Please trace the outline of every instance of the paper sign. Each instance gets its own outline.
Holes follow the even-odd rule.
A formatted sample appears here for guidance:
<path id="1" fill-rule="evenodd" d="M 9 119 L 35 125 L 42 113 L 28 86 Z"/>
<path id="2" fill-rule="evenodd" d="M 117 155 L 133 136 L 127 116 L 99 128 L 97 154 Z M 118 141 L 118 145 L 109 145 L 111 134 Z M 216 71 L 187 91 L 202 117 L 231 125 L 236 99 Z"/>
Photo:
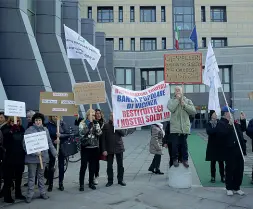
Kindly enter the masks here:
<path id="1" fill-rule="evenodd" d="M 24 102 L 21 102 L 9 100 L 5 100 L 4 103 L 4 114 L 7 116 L 13 116 L 22 117 L 26 117 L 26 106 Z"/>
<path id="2" fill-rule="evenodd" d="M 178 84 L 176 83 L 185 84 L 201 84 L 202 82 L 202 54 L 200 53 L 188 53 L 186 54 L 165 54 L 164 57 L 164 78 L 166 83 L 173 83 Z"/>
<path id="3" fill-rule="evenodd" d="M 253 92 L 250 92 L 249 94 L 248 92 L 248 96 L 250 100 L 253 100 Z"/>
<path id="4" fill-rule="evenodd" d="M 170 112 L 168 109 L 167 105 L 170 98 L 170 90 L 169 85 L 162 81 L 156 85 L 142 91 L 135 91 L 129 90 L 118 86 L 112 85 L 112 103 L 113 107 L 114 129 L 124 129 L 145 126 L 169 120 L 170 116 Z"/>
<path id="5" fill-rule="evenodd" d="M 74 99 L 74 95 L 72 92 L 68 93 L 56 92 L 41 92 L 40 95 L 40 106 L 39 108 L 41 113 L 48 116 L 73 116 L 78 114 L 78 106 L 75 105 Z"/>
<path id="6" fill-rule="evenodd" d="M 43 132 L 38 132 L 30 134 L 24 135 L 25 144 L 27 153 L 28 155 L 31 154 L 43 151 L 49 149 L 48 145 L 48 141 L 46 131 L 41 131 Z"/>
<path id="7" fill-rule="evenodd" d="M 104 81 L 99 81 L 95 82 L 89 82 L 77 83 L 75 84 L 73 89 L 75 102 L 77 105 L 86 104 L 107 103 L 106 102 L 105 83 Z"/>

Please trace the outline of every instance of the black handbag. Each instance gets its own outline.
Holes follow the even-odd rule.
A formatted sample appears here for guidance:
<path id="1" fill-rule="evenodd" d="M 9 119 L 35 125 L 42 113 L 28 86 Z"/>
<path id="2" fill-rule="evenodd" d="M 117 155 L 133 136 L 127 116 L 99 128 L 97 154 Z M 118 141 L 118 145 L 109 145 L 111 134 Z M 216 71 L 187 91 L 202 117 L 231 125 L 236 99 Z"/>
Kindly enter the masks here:
<path id="1" fill-rule="evenodd" d="M 68 157 L 76 154 L 77 152 L 78 154 L 78 150 L 76 142 L 72 141 L 73 140 L 69 140 L 61 144 L 61 148 L 62 154 L 65 156 L 63 157 Z"/>

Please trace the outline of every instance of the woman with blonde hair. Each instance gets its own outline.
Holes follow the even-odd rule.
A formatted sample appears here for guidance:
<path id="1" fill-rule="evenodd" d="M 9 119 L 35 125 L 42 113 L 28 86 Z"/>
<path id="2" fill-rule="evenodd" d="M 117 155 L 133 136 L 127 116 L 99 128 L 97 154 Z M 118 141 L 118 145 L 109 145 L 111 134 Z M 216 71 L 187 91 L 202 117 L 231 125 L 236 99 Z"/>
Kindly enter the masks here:
<path id="1" fill-rule="evenodd" d="M 94 182 L 94 178 L 96 167 L 97 159 L 97 155 L 99 151 L 99 137 L 102 133 L 99 123 L 95 120 L 95 112 L 92 108 L 86 112 L 86 118 L 80 122 L 79 126 L 79 130 L 81 151 L 81 164 L 79 176 L 80 191 L 84 191 L 84 178 L 88 163 L 89 163 L 89 187 L 94 190 L 96 189 Z"/>
<path id="2" fill-rule="evenodd" d="M 25 199 L 21 192 L 21 187 L 22 177 L 24 170 L 24 166 L 25 152 L 23 149 L 23 143 L 25 130 L 19 117 L 17 117 L 17 124 L 14 124 L 14 117 L 9 117 L 7 121 L 8 132 L 7 129 L 3 139 L 3 146 L 5 150 L 4 169 L 4 202 L 9 203 L 13 203 L 14 201 L 11 195 L 11 189 L 13 182 L 14 177 L 15 179 L 15 198 L 18 199 Z"/>

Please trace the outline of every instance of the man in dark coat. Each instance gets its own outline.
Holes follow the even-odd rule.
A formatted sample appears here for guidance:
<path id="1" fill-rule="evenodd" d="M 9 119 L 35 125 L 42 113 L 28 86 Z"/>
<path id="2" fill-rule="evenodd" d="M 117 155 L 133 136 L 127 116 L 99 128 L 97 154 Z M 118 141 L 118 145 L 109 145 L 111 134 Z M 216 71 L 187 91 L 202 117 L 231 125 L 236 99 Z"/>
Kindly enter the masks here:
<path id="1" fill-rule="evenodd" d="M 245 156 L 246 152 L 246 148 L 245 143 L 241 129 L 239 124 L 235 123 L 229 111 L 228 107 L 223 107 L 221 111 L 221 115 L 222 117 L 217 124 L 216 128 L 217 134 L 217 140 L 223 140 L 224 142 L 222 148 L 223 153 L 224 151 L 224 158 L 226 165 L 225 169 L 226 177 L 226 184 L 227 196 L 231 196 L 234 194 L 244 195 L 244 192 L 240 188 L 242 182 L 244 169 L 244 160 L 240 149 L 240 145 Z M 233 122 L 239 139 L 240 144 L 239 145 L 233 126 Z M 230 112 L 234 114 L 234 110 L 230 108 Z"/>
<path id="2" fill-rule="evenodd" d="M 253 120 L 252 118 L 249 122 L 248 126 L 246 130 L 246 132 L 247 136 L 251 138 L 252 142 L 251 141 L 252 147 L 252 153 L 253 151 Z M 251 184 L 253 184 L 253 166 L 252 169 L 252 179 Z"/>
<path id="3" fill-rule="evenodd" d="M 221 178 L 221 182 L 225 183 L 225 178 L 224 180 L 225 175 L 224 168 L 224 161 L 221 159 L 224 159 L 224 153 L 222 149 L 221 151 L 223 140 L 221 140 L 217 139 L 216 132 L 216 127 L 218 122 L 217 117 L 217 116 L 214 110 L 210 110 L 209 116 L 210 118 L 210 120 L 207 125 L 206 130 L 208 137 L 208 141 L 206 153 L 206 161 L 211 161 L 210 165 L 211 171 L 211 182 L 214 183 L 215 183 L 216 173 L 216 164 L 217 160 L 219 164 L 219 169 Z"/>
<path id="4" fill-rule="evenodd" d="M 101 143 L 102 141 L 102 146 L 101 148 L 103 152 L 103 155 L 107 156 L 107 168 L 108 182 L 105 187 L 109 187 L 112 186 L 113 182 L 113 167 L 114 155 L 116 156 L 117 166 L 117 170 L 118 174 L 117 176 L 118 180 L 118 184 L 122 186 L 126 186 L 126 184 L 123 180 L 124 173 L 123 160 L 123 152 L 125 151 L 124 144 L 122 138 L 126 135 L 126 131 L 124 130 L 115 130 L 114 132 L 113 117 L 113 113 L 111 113 L 110 116 L 109 122 L 104 125 L 103 133 Z"/>

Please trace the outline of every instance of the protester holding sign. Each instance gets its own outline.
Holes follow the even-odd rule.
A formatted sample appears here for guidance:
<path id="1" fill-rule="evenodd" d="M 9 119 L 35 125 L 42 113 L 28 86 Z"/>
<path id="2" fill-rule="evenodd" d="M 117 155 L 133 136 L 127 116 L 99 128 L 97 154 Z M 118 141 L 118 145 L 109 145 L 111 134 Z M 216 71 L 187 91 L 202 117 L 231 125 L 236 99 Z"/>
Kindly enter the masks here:
<path id="1" fill-rule="evenodd" d="M 24 170 L 24 165 L 25 153 L 23 149 L 23 142 L 25 129 L 23 127 L 21 123 L 21 119 L 17 117 L 17 124 L 14 124 L 14 117 L 9 117 L 7 122 L 7 126 L 8 132 L 6 129 L 3 142 L 3 146 L 6 151 L 5 153 L 4 166 L 4 202 L 9 203 L 13 203 L 15 199 L 12 199 L 11 193 L 11 189 L 14 177 L 15 179 L 15 198 L 18 199 L 25 199 L 25 195 L 24 197 L 21 192 L 21 187 L 22 177 Z"/>
<path id="2" fill-rule="evenodd" d="M 178 159 L 178 146 L 181 146 L 183 165 L 187 168 L 189 167 L 188 160 L 188 151 L 187 138 L 190 133 L 190 130 L 191 126 L 189 117 L 190 115 L 194 115 L 196 114 L 196 110 L 191 100 L 187 99 L 183 94 L 182 87 L 178 86 L 176 87 L 175 88 L 175 94 L 174 98 L 170 99 L 168 102 L 168 108 L 171 112 L 171 124 L 170 122 L 171 136 L 170 134 L 172 145 L 172 152 L 173 164 L 176 168 L 177 167 L 179 166 Z"/>
<path id="3" fill-rule="evenodd" d="M 97 160 L 98 159 L 99 147 L 99 137 L 102 133 L 99 123 L 95 120 L 95 112 L 93 109 L 89 109 L 86 113 L 86 119 L 82 121 L 81 122 L 79 126 L 79 134 L 81 138 L 80 143 L 81 141 L 81 164 L 79 178 L 80 187 L 79 189 L 80 191 L 84 191 L 84 178 L 88 163 L 89 165 L 89 187 L 94 190 L 96 189 L 95 185 L 94 184 L 94 178 Z"/>
<path id="4" fill-rule="evenodd" d="M 34 194 L 34 190 L 35 180 L 36 171 L 37 169 L 38 180 L 38 184 L 40 192 L 40 197 L 43 199 L 48 199 L 48 197 L 46 194 L 44 180 L 44 170 L 43 170 L 45 163 L 47 163 L 49 159 L 48 153 L 48 149 L 43 151 L 31 154 L 27 154 L 25 157 L 25 161 L 28 165 L 28 189 L 27 193 L 26 202 L 29 203 L 31 202 Z M 47 128 L 43 126 L 45 120 L 44 115 L 40 113 L 35 113 L 32 118 L 32 121 L 34 125 L 30 127 L 26 130 L 25 134 L 31 134 L 46 131 L 48 144 L 49 149 L 52 155 L 55 157 L 57 156 L 57 152 L 52 143 L 49 132 Z M 43 166 L 43 168 L 41 168 L 39 155 L 40 157 L 41 155 Z M 24 148 L 27 153 L 25 142 L 24 143 Z"/>
<path id="5" fill-rule="evenodd" d="M 49 116 L 49 121 L 46 125 L 46 127 L 47 127 L 52 141 L 56 149 L 57 142 L 58 143 L 62 144 L 67 141 L 70 135 L 66 124 L 65 122 L 61 120 L 59 130 L 59 134 L 57 134 L 57 116 Z M 64 190 L 63 182 L 64 178 L 64 155 L 60 145 L 60 148 L 58 156 L 58 160 L 59 178 L 59 190 L 62 191 Z M 53 188 L 54 171 L 55 163 L 55 158 L 49 150 L 49 161 L 48 180 L 49 185 L 48 190 L 48 192 L 51 192 Z M 59 137 L 60 138 L 60 142 L 57 141 L 57 137 Z"/>
<path id="6" fill-rule="evenodd" d="M 108 182 L 105 187 L 109 187 L 113 185 L 113 167 L 114 155 L 116 155 L 117 167 L 118 176 L 117 174 L 118 181 L 118 185 L 119 184 L 122 186 L 126 186 L 126 184 L 123 180 L 124 175 L 123 158 L 123 152 L 125 151 L 124 144 L 122 139 L 126 134 L 126 130 L 114 130 L 114 122 L 113 113 L 111 113 L 110 116 L 109 122 L 105 124 L 102 137 L 103 137 L 102 141 L 104 144 L 102 147 L 104 156 L 107 156 L 107 170 Z"/>

